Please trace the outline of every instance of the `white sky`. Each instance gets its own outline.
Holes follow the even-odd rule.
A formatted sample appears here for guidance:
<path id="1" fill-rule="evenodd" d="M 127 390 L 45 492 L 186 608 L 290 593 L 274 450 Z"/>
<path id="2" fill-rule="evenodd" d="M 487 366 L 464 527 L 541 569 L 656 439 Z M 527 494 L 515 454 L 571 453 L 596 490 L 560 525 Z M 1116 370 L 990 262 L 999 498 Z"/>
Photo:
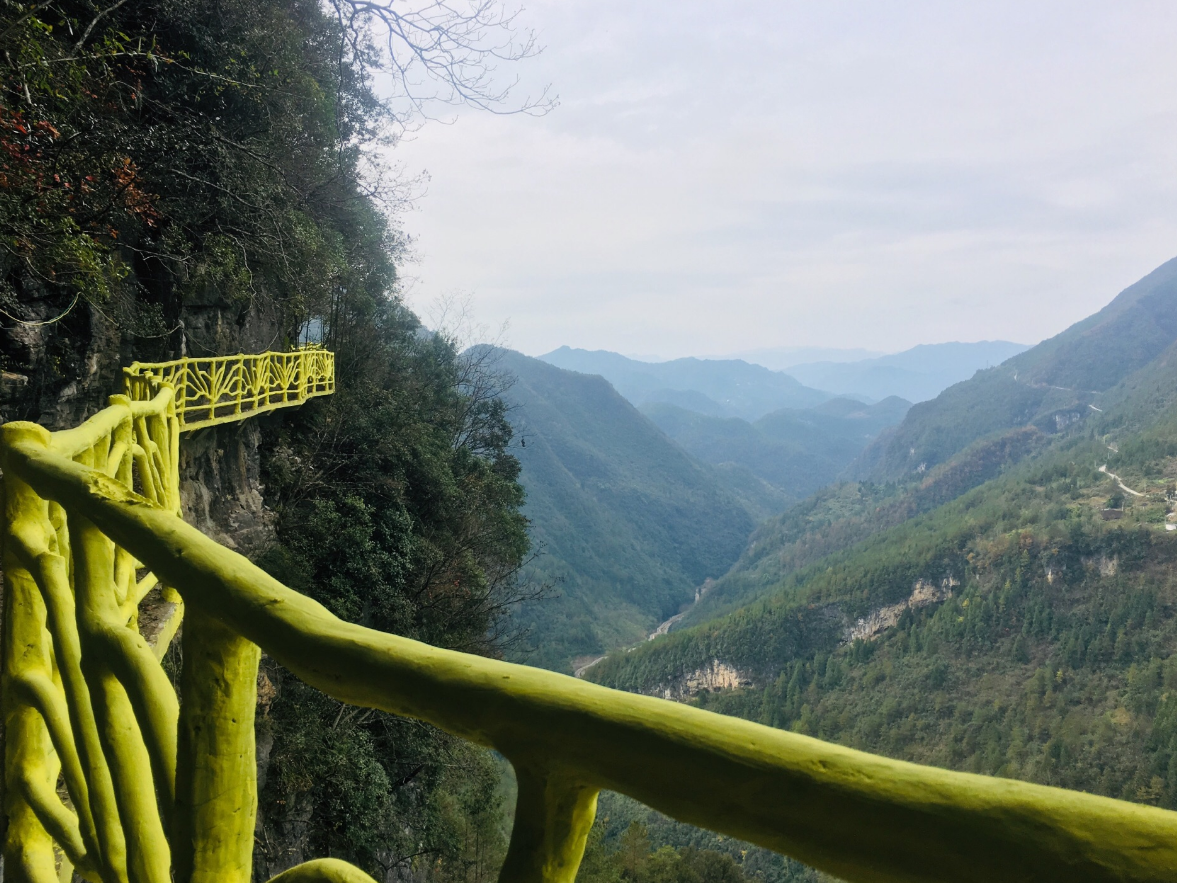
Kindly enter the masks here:
<path id="1" fill-rule="evenodd" d="M 402 221 L 419 249 L 409 301 L 421 310 L 448 292 L 470 292 L 478 320 L 493 325 L 510 320 L 509 345 L 533 355 L 566 345 L 676 356 L 797 345 L 857 347 L 893 351 L 928 342 L 1001 338 L 1034 343 L 1098 309 L 1124 287 L 1177 253 L 1177 4 L 1171 0 L 1018 0 L 905 0 L 901 3 L 767 0 L 704 3 L 697 0 L 535 0 L 521 13 L 547 50 L 519 68 L 525 90 L 552 83 L 562 105 L 542 119 L 460 110 L 453 125 L 430 124 L 395 151 L 407 172 L 429 172 L 429 190 Z"/>

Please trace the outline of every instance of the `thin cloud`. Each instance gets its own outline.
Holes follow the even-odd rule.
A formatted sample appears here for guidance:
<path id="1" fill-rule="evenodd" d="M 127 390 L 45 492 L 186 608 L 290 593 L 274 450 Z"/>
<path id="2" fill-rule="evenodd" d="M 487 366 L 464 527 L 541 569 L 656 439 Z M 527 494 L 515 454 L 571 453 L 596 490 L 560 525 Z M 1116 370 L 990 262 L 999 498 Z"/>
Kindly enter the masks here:
<path id="1" fill-rule="evenodd" d="M 408 171 L 429 170 L 431 190 L 405 222 L 421 248 L 415 297 L 424 302 L 454 288 L 472 291 L 480 318 L 493 324 L 511 319 L 513 345 L 534 355 L 564 345 L 680 355 L 806 344 L 896 350 L 922 342 L 957 339 L 1037 340 L 1096 310 L 1121 288 L 1177 253 L 1177 55 L 1177 7 L 1168 2 L 1103 3 L 749 2 L 738 4 L 541 0 L 524 13 L 548 48 L 523 76 L 556 85 L 562 107 L 540 119 L 462 114 L 454 125 L 428 127 L 397 150 Z"/>

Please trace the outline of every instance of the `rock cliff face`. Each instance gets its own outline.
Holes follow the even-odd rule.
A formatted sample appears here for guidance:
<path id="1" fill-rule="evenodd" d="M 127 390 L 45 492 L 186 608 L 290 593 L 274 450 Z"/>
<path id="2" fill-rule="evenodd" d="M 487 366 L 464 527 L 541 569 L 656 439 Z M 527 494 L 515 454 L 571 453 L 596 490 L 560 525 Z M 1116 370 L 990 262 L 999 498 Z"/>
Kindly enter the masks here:
<path id="1" fill-rule="evenodd" d="M 954 588 L 959 586 L 959 582 L 953 577 L 946 577 L 938 583 L 921 579 L 916 581 L 910 597 L 896 604 L 883 607 L 856 621 L 845 633 L 844 642 L 849 643 L 855 640 L 871 640 L 887 629 L 895 626 L 905 611 L 924 607 L 939 603 L 952 597 Z"/>
<path id="2" fill-rule="evenodd" d="M 121 335 L 115 324 L 99 311 L 84 303 L 64 304 L 46 298 L 27 301 L 7 308 L 8 315 L 0 315 L 0 364 L 4 368 L 0 386 L 0 416 L 4 420 L 29 420 L 56 430 L 76 425 L 102 407 L 108 395 L 121 391 L 120 367 L 125 354 Z"/>
<path id="3" fill-rule="evenodd" d="M 752 685 L 751 676 L 722 661 L 713 658 L 710 663 L 695 671 L 686 674 L 667 685 L 660 687 L 655 693 L 663 698 L 684 702 L 704 691 L 713 692 L 735 689 Z"/>
<path id="4" fill-rule="evenodd" d="M 240 423 L 217 426 L 182 436 L 180 461 L 181 483 L 181 501 L 185 520 L 219 543 L 251 557 L 265 548 L 274 538 L 271 512 L 265 507 L 260 479 L 259 451 L 262 435 L 260 421 L 281 418 L 261 416 Z"/>
<path id="5" fill-rule="evenodd" d="M 0 313 L 0 421 L 31 420 L 54 430 L 75 426 L 106 406 L 109 395 L 122 391 L 121 368 L 135 361 L 164 361 L 180 357 L 258 352 L 284 345 L 282 324 L 267 310 L 255 304 L 229 302 L 208 289 L 189 296 L 182 305 L 162 309 L 165 331 L 141 337 L 133 332 L 145 330 L 138 320 L 117 321 L 118 305 L 93 306 L 84 302 L 62 303 L 48 296 L 28 298 Z M 263 549 L 273 536 L 259 481 L 260 421 L 278 417 L 262 417 L 185 434 L 181 443 L 181 492 L 185 519 L 222 544 L 248 555 Z"/>

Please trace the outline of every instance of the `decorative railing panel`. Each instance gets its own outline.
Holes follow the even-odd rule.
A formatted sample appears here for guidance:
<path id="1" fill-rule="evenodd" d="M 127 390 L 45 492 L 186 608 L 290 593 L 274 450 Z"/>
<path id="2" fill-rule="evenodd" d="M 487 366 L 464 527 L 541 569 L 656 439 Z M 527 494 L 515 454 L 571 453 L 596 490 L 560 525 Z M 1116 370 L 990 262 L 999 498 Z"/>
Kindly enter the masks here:
<path id="1" fill-rule="evenodd" d="M 134 363 L 124 370 L 124 389 L 133 401 L 153 398 L 162 385 L 170 385 L 175 390 L 175 408 L 181 432 L 236 421 L 255 414 L 301 404 L 311 397 L 332 394 L 335 389 L 334 353 L 315 346 L 307 346 L 292 352 L 268 352 L 256 355 L 241 355 L 194 359 L 188 358 L 162 363 Z"/>
<path id="2" fill-rule="evenodd" d="M 572 883 L 602 788 L 623 792 L 671 816 L 782 852 L 851 881 L 1152 881 L 1177 880 L 1177 813 L 1081 793 L 899 762 L 655 698 L 622 693 L 554 673 L 437 648 L 344 622 L 182 521 L 174 472 L 180 427 L 171 388 L 165 383 L 150 403 L 113 397 L 111 407 L 75 430 L 53 434 L 31 423 L 0 426 L 0 458 L 5 484 L 3 673 L 0 695 L 5 724 L 4 856 L 6 880 L 51 883 L 76 872 L 101 883 L 248 883 L 257 803 L 253 731 L 259 650 L 264 650 L 303 680 L 342 701 L 424 720 L 506 755 L 519 779 L 514 829 L 501 879 L 513 883 Z M 167 631 L 152 645 L 137 626 L 137 604 L 157 580 L 179 593 L 187 610 L 179 698 L 158 662 Z M 370 881 L 366 874 L 330 858 L 301 865 L 274 881 Z"/>
<path id="3" fill-rule="evenodd" d="M 170 861 L 163 820 L 174 802 L 177 700 L 158 660 L 177 630 L 183 613 L 180 599 L 124 547 L 116 546 L 79 512 L 70 512 L 34 491 L 15 471 L 5 470 L 4 558 L 5 596 L 3 656 L 0 689 L 5 726 L 5 872 L 8 879 L 50 881 L 71 867 L 90 880 L 166 880 Z M 33 424 L 9 424 L 8 437 L 32 437 L 60 461 L 76 464 L 139 497 L 172 520 L 179 521 L 178 425 L 172 389 L 164 383 L 151 401 L 133 402 L 125 396 L 112 396 L 110 406 L 77 429 L 50 434 Z M 153 621 L 140 632 L 139 608 L 152 595 Z"/>

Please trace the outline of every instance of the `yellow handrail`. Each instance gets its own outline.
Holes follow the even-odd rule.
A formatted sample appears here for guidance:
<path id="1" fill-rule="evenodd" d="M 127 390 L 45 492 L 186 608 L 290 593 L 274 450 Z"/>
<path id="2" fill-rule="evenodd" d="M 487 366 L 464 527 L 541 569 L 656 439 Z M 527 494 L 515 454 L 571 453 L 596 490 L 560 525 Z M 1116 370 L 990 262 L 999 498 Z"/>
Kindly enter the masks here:
<path id="1" fill-rule="evenodd" d="M 602 787 L 625 793 L 669 815 L 777 850 L 851 881 L 1165 881 L 1177 880 L 1177 813 L 1066 790 L 903 763 L 658 699 L 623 693 L 549 672 L 436 648 L 340 621 L 318 604 L 292 591 L 142 495 L 101 455 L 121 443 L 95 425 L 96 446 L 70 457 L 57 450 L 56 437 L 31 423 L 0 426 L 0 452 L 6 485 L 5 577 L 8 612 L 21 605 L 20 632 L 6 635 L 3 704 L 8 727 L 5 868 L 19 880 L 54 880 L 53 842 L 88 879 L 167 882 L 169 870 L 181 881 L 248 881 L 255 807 L 253 712 L 259 646 L 310 684 L 345 702 L 418 718 L 503 753 L 514 764 L 520 784 L 514 829 L 501 879 L 513 883 L 572 883 Z M 138 633 L 119 623 L 117 553 L 123 548 L 179 591 L 188 607 L 180 706 Z M 280 881 L 369 879 L 343 863 L 326 860 L 279 876 Z M 53 793 L 61 770 L 74 808 Z M 131 406 L 123 412 L 100 426 L 125 427 Z"/>
<path id="2" fill-rule="evenodd" d="M 301 404 L 311 397 L 332 394 L 335 388 L 335 354 L 312 344 L 294 351 L 204 358 L 187 358 L 161 363 L 134 363 L 124 370 L 124 390 L 133 401 L 152 399 L 163 384 L 174 389 L 176 414 L 182 432 L 237 421 L 252 415 Z"/>
<path id="3" fill-rule="evenodd" d="M 252 682 L 232 695 L 241 710 L 217 694 L 218 678 L 240 659 L 256 668 L 257 647 L 241 639 L 214 633 L 198 611 L 185 631 L 194 637 L 192 673 L 201 674 L 184 699 L 191 712 L 179 718 L 175 693 L 158 664 L 184 617 L 182 600 L 123 547 L 114 545 L 83 517 L 41 497 L 14 473 L 5 474 L 4 571 L 6 589 L 0 699 L 6 728 L 4 805 L 6 873 L 16 880 L 55 880 L 73 867 L 88 880 L 165 882 L 174 866 L 187 880 L 199 877 L 194 856 L 226 851 L 198 829 L 216 819 L 201 815 L 202 790 L 221 783 L 193 769 L 210 753 L 200 734 L 215 733 L 214 717 L 235 714 L 252 722 Z M 44 436 L 55 455 L 96 470 L 153 503 L 175 520 L 180 513 L 179 438 L 182 431 L 243 419 L 334 391 L 334 355 L 315 346 L 296 351 L 133 365 L 124 371 L 125 395 L 111 396 L 110 406 L 76 428 Z M 139 628 L 139 606 L 158 588 L 150 624 Z M 229 814 L 253 816 L 255 805 L 229 807 Z M 64 776 L 69 806 L 57 794 L 58 775 Z M 62 852 L 60 863 L 54 859 L 54 842 Z"/>
<path id="4" fill-rule="evenodd" d="M 5 874 L 16 880 L 49 881 L 54 867 L 53 843 L 63 851 L 66 863 L 89 880 L 161 880 L 170 863 L 158 803 L 169 814 L 174 793 L 177 699 L 157 660 L 181 623 L 181 598 L 166 587 L 125 548 L 116 546 L 83 517 L 39 495 L 13 471 L 4 470 L 4 541 L 5 613 L 0 695 L 5 725 Z M 178 422 L 172 388 L 164 382 L 149 401 L 132 402 L 125 396 L 112 396 L 109 407 L 75 429 L 50 434 L 31 424 L 11 424 L 10 437 L 31 425 L 55 458 L 80 465 L 139 495 L 168 519 L 179 522 Z M 139 605 L 159 585 L 162 616 L 156 626 L 154 649 L 139 632 Z M 68 807 L 57 794 L 58 775 L 63 775 L 71 801 Z"/>

